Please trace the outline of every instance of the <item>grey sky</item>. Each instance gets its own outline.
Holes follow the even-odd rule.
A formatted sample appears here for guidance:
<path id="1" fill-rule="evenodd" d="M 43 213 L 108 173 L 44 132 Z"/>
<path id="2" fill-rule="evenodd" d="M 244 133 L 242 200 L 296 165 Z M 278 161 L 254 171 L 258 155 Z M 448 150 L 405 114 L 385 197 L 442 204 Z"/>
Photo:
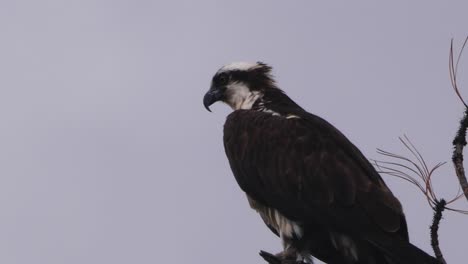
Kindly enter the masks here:
<path id="1" fill-rule="evenodd" d="M 303 107 L 327 119 L 341 130 L 370 158 L 376 158 L 376 147 L 402 152 L 397 136 L 407 133 L 430 163 L 450 161 L 451 141 L 463 108 L 450 88 L 447 57 L 450 38 L 455 37 L 459 45 L 468 32 L 468 1 L 345 1 L 338 3 L 320 1 L 155 1 L 127 0 L 37 1 L 1 0 L 0 7 L 0 263 L 16 264 L 187 263 L 262 263 L 257 253 L 260 249 L 280 251 L 280 243 L 249 207 L 231 174 L 222 145 L 222 126 L 229 109 L 223 104 L 214 105 L 212 115 L 202 107 L 202 98 L 215 71 L 225 63 L 242 60 L 267 62 L 272 65 L 280 86 Z M 431 254 L 428 237 L 431 213 L 421 194 L 404 182 L 386 177 L 387 181 L 404 205 L 413 242 Z M 466 257 L 467 217 L 447 212 L 441 226 L 441 245 L 449 263 L 462 263 Z M 452 168 L 448 163 L 436 179 L 437 191 L 449 197 L 458 190 Z M 461 83 L 468 98 L 468 56 L 461 65 Z"/>

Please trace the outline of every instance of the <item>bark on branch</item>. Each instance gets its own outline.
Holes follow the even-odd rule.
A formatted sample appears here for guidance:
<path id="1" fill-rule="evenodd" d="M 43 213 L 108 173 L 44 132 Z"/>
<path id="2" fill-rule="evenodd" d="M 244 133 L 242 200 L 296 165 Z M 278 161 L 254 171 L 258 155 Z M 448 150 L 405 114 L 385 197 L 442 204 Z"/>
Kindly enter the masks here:
<path id="1" fill-rule="evenodd" d="M 439 244 L 438 233 L 440 221 L 442 218 L 442 212 L 443 212 L 445 208 L 446 202 L 444 199 L 439 200 L 441 201 L 437 201 L 434 210 L 433 222 L 430 228 L 431 240 L 431 244 L 435 254 L 435 256 L 441 264 L 446 264 L 446 262 L 440 249 Z"/>
<path id="2" fill-rule="evenodd" d="M 468 125 L 468 106 L 464 100 L 462 96 L 458 87 L 457 80 L 458 65 L 462 54 L 465 47 L 468 41 L 468 37 L 467 37 L 457 57 L 456 63 L 454 60 L 453 43 L 453 39 L 450 46 L 449 59 L 449 70 L 452 87 L 462 103 L 464 104 L 465 108 L 464 116 L 460 122 L 460 126 L 455 137 L 453 141 L 454 150 L 452 158 L 455 168 L 456 174 L 458 178 L 461 188 L 467 200 L 468 200 L 468 182 L 465 175 L 465 171 L 463 165 L 463 148 L 467 145 L 466 138 L 466 132 Z"/>
<path id="3" fill-rule="evenodd" d="M 452 159 L 459 182 L 462 190 L 465 196 L 468 201 L 468 182 L 466 178 L 463 163 L 463 150 L 467 143 L 466 138 L 466 132 L 468 125 L 468 108 L 466 108 L 464 115 L 460 122 L 460 126 L 458 131 L 453 141 L 454 149 Z"/>

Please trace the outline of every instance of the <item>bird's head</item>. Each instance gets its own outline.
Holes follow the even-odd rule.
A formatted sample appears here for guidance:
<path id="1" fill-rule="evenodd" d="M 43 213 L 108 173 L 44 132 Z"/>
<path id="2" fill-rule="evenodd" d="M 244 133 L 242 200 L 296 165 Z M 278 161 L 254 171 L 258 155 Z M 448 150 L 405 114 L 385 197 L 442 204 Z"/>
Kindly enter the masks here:
<path id="1" fill-rule="evenodd" d="M 254 103 L 263 96 L 265 89 L 276 88 L 275 84 L 271 74 L 271 67 L 263 63 L 259 62 L 252 63 L 246 62 L 239 62 L 226 65 L 219 69 L 213 77 L 209 91 L 205 95 L 203 101 L 205 108 L 209 111 L 211 105 L 218 101 L 224 102 L 230 106 L 235 110 L 242 109 L 251 109 Z"/>

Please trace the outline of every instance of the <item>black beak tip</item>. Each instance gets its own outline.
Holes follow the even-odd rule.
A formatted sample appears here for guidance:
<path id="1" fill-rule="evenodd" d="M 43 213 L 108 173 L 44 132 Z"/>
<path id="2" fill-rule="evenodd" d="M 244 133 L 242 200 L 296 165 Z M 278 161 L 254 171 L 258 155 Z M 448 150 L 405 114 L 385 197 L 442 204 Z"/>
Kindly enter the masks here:
<path id="1" fill-rule="evenodd" d="M 210 91 L 206 93 L 203 99 L 203 103 L 205 108 L 210 112 L 211 112 L 210 108 L 209 108 L 213 103 L 214 99 L 215 99 L 212 92 Z"/>
<path id="2" fill-rule="evenodd" d="M 203 103 L 206 109 L 210 112 L 211 112 L 210 108 L 209 107 L 216 102 L 222 100 L 224 91 L 223 89 L 215 88 L 211 88 L 205 95 L 203 99 Z"/>
<path id="3" fill-rule="evenodd" d="M 217 95 L 218 93 L 215 92 L 211 90 L 207 92 L 203 98 L 203 104 L 208 112 L 211 112 L 210 105 L 211 105 L 218 100 Z"/>

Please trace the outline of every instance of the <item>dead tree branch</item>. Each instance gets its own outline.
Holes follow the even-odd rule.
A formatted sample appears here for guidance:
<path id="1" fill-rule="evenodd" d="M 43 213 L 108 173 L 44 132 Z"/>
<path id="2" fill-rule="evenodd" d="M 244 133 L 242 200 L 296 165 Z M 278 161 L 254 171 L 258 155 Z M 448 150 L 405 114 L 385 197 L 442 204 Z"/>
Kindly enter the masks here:
<path id="1" fill-rule="evenodd" d="M 466 108 L 464 116 L 460 122 L 460 126 L 458 131 L 453 141 L 454 149 L 452 159 L 459 182 L 463 192 L 468 201 L 468 183 L 465 174 L 463 163 L 463 150 L 467 143 L 466 140 L 466 132 L 468 125 L 468 108 Z"/>
<path id="2" fill-rule="evenodd" d="M 460 120 L 460 126 L 453 141 L 454 149 L 452 159 L 459 182 L 462 190 L 467 200 L 468 200 L 468 182 L 466 177 L 464 168 L 463 163 L 463 150 L 467 143 L 466 138 L 466 132 L 468 125 L 468 106 L 463 99 L 463 98 L 458 87 L 457 80 L 458 66 L 461 56 L 466 45 L 468 40 L 468 37 L 467 37 L 457 57 L 456 63 L 454 62 L 453 41 L 452 39 L 449 56 L 449 70 L 451 82 L 453 88 L 458 97 L 465 107 L 464 117 Z"/>
<path id="3" fill-rule="evenodd" d="M 433 222 L 430 228 L 431 240 L 431 245 L 434 251 L 436 257 L 441 264 L 446 264 L 446 262 L 440 249 L 438 235 L 439 225 L 442 218 L 442 213 L 445 209 L 446 201 L 443 199 L 436 201 L 436 205 L 434 211 Z"/>

